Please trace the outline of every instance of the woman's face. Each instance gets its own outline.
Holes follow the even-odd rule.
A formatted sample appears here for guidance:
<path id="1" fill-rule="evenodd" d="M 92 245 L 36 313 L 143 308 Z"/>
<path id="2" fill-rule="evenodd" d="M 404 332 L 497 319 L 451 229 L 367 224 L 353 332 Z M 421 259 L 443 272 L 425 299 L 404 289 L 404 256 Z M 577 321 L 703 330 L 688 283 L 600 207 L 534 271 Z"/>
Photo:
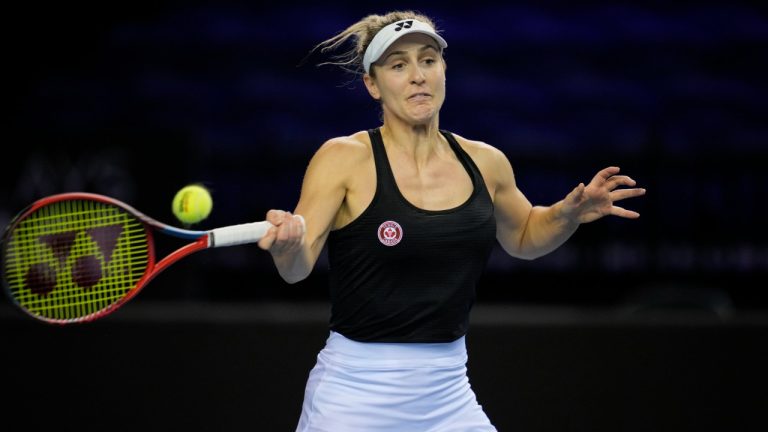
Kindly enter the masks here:
<path id="1" fill-rule="evenodd" d="M 385 114 L 394 114 L 410 123 L 421 124 L 427 123 L 436 117 L 445 99 L 445 65 L 437 42 L 428 35 L 413 33 L 404 36 L 394 42 L 374 64 L 376 77 L 365 75 L 364 80 L 371 96 L 381 101 Z"/>

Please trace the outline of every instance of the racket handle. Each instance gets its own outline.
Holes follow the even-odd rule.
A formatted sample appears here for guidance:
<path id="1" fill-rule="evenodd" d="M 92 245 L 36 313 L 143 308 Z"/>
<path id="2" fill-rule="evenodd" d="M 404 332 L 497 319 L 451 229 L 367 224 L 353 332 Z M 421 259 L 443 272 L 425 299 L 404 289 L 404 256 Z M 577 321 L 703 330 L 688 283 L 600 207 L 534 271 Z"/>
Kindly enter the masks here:
<path id="1" fill-rule="evenodd" d="M 220 247 L 238 245 L 242 244 L 258 242 L 273 225 L 266 221 L 248 223 L 217 228 L 210 231 L 209 236 L 209 247 Z"/>

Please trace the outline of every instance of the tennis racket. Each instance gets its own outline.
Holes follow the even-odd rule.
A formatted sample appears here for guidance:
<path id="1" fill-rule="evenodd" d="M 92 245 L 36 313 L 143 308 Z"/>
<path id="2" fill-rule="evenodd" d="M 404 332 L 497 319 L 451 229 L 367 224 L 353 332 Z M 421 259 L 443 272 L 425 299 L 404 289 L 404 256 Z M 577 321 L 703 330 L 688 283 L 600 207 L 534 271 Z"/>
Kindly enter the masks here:
<path id="1" fill-rule="evenodd" d="M 35 202 L 17 215 L 7 227 L 2 240 L 2 277 L 6 291 L 15 304 L 32 317 L 53 324 L 63 324 L 92 321 L 110 314 L 135 296 L 156 276 L 172 264 L 193 253 L 204 249 L 257 242 L 272 225 L 265 221 L 229 226 L 206 231 L 196 231 L 176 228 L 152 219 L 126 204 L 110 197 L 89 193 L 64 193 L 45 197 Z M 190 241 L 156 262 L 155 237 L 156 232 Z"/>

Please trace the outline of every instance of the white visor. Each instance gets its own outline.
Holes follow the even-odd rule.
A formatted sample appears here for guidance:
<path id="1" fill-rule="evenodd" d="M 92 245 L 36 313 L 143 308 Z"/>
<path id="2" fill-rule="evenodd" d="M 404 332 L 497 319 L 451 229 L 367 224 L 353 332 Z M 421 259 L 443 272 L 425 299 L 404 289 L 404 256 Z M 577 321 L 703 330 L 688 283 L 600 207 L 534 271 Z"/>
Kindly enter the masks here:
<path id="1" fill-rule="evenodd" d="M 381 29 L 374 37 L 365 52 L 363 59 L 363 65 L 366 73 L 370 73 L 370 66 L 380 58 L 391 44 L 404 35 L 412 33 L 420 33 L 428 35 L 437 41 L 442 50 L 447 47 L 447 43 L 430 25 L 415 19 L 407 19 L 390 24 Z"/>

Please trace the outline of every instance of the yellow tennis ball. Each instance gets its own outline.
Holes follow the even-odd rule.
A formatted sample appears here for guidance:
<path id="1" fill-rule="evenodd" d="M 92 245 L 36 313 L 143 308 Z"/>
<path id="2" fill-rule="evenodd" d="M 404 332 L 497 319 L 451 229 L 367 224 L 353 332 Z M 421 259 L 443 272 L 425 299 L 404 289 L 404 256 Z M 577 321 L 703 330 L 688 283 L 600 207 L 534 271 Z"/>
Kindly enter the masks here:
<path id="1" fill-rule="evenodd" d="M 192 184 L 184 187 L 177 192 L 173 200 L 172 207 L 172 211 L 179 221 L 186 224 L 192 224 L 197 223 L 207 218 L 212 210 L 213 203 L 209 190 L 198 184 Z"/>

